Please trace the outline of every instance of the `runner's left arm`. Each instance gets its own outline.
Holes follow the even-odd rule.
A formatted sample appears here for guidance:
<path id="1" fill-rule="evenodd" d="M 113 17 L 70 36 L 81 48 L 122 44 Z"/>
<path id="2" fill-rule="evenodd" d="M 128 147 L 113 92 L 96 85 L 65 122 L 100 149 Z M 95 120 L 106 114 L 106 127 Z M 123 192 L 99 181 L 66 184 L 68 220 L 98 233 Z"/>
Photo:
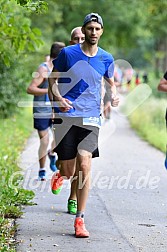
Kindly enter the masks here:
<path id="1" fill-rule="evenodd" d="M 111 88 L 111 97 L 112 95 L 111 100 L 111 104 L 113 107 L 117 107 L 119 103 L 119 96 L 118 98 L 117 93 L 116 86 L 114 82 L 114 77 L 110 78 L 105 77 L 105 79 L 110 86 Z"/>

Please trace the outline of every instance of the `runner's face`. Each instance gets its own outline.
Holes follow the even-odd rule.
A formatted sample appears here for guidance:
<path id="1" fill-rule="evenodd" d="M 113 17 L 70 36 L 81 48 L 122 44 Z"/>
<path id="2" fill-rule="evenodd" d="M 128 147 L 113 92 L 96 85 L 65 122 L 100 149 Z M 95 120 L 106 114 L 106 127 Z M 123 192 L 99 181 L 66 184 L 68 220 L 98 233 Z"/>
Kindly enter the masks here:
<path id="1" fill-rule="evenodd" d="M 100 24 L 96 22 L 92 22 L 88 23 L 84 28 L 83 26 L 83 32 L 85 35 L 85 41 L 89 44 L 94 45 L 98 43 L 98 41 L 100 38 L 103 32 L 103 30 Z"/>
<path id="2" fill-rule="evenodd" d="M 83 43 L 85 39 L 85 36 L 80 29 L 77 29 L 74 33 L 72 38 L 70 42 L 70 44 L 74 44 Z"/>

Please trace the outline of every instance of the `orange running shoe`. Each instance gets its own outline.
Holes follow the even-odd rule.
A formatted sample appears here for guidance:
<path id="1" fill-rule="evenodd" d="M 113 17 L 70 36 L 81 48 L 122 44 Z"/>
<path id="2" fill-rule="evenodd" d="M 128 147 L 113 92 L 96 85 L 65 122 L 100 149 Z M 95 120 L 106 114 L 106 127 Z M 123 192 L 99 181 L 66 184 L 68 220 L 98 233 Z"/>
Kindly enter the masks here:
<path id="1" fill-rule="evenodd" d="M 75 220 L 74 226 L 75 228 L 75 232 L 76 238 L 85 238 L 89 237 L 89 232 L 86 230 L 83 218 L 79 217 L 78 216 Z"/>
<path id="2" fill-rule="evenodd" d="M 51 181 L 51 185 L 52 193 L 55 194 L 59 194 L 62 189 L 63 182 L 64 180 L 60 173 L 58 172 L 54 174 L 53 175 Z"/>

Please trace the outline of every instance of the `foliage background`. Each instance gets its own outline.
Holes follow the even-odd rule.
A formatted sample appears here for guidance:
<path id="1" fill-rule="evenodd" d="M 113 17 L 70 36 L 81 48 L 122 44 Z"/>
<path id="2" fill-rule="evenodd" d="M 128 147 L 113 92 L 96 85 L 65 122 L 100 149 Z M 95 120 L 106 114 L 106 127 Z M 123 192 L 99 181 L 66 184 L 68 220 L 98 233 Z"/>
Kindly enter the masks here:
<path id="1" fill-rule="evenodd" d="M 44 60 L 44 55 L 49 53 L 50 46 L 53 41 L 63 41 L 68 45 L 71 30 L 76 26 L 82 25 L 83 19 L 85 15 L 91 12 L 97 12 L 102 15 L 104 22 L 104 34 L 100 41 L 100 46 L 112 53 L 115 59 L 123 59 L 128 61 L 134 68 L 147 70 L 153 72 L 159 78 L 165 70 L 167 65 L 167 31 L 166 27 L 167 19 L 166 11 L 167 7 L 167 0 L 162 0 L 158 1 L 154 0 L 124 0 L 91 0 L 87 1 L 75 0 L 68 1 L 56 0 L 37 1 L 29 0 L 0 0 L 0 31 L 1 35 L 0 40 L 0 80 L 1 84 L 0 95 L 0 116 L 7 117 L 17 110 L 17 102 L 24 97 L 26 87 L 29 83 L 31 79 L 31 73 L 36 70 L 39 63 Z"/>
<path id="2" fill-rule="evenodd" d="M 1 139 L 0 146 L 1 150 L 0 157 L 0 188 L 4 188 L 0 192 L 0 251 L 15 251 L 11 237 L 14 233 L 14 229 L 8 229 L 8 218 L 16 218 L 21 215 L 20 205 L 24 204 L 28 204 L 33 197 L 33 193 L 22 189 L 16 190 L 12 190 L 8 185 L 8 180 L 13 172 L 19 169 L 16 162 L 20 152 L 24 146 L 25 139 L 28 137 L 32 129 L 32 114 L 22 109 L 20 110 L 17 105 L 19 101 L 31 99 L 26 93 L 26 88 L 30 83 L 32 76 L 32 72 L 36 70 L 39 64 L 44 60 L 44 56 L 49 53 L 51 44 L 55 41 L 63 41 L 68 45 L 70 38 L 70 33 L 73 28 L 77 26 L 81 26 L 85 15 L 91 12 L 97 12 L 103 17 L 104 23 L 104 32 L 99 45 L 111 53 L 112 53 L 115 59 L 122 59 L 128 61 L 136 71 L 140 72 L 147 71 L 149 78 L 148 85 L 152 88 L 152 96 L 129 117 L 131 124 L 139 133 L 142 137 L 161 150 L 165 152 L 165 123 L 164 116 L 166 100 L 166 95 L 157 91 L 157 85 L 164 72 L 167 68 L 167 28 L 166 30 L 167 18 L 166 12 L 167 6 L 167 0 L 161 0 L 93 0 L 85 1 L 77 0 L 0 0 L 0 92 L 0 129 Z M 15 184 L 19 183 L 16 179 Z"/>

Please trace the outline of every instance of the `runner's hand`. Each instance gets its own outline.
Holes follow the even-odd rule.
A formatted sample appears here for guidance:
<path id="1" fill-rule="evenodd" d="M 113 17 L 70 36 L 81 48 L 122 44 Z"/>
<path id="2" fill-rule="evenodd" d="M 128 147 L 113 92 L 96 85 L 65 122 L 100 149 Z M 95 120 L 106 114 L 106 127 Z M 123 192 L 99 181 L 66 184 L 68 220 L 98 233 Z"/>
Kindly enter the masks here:
<path id="1" fill-rule="evenodd" d="M 62 98 L 60 102 L 59 100 L 59 107 L 60 111 L 64 112 L 68 112 L 71 108 L 74 108 L 71 106 L 72 102 L 71 101 L 65 98 Z"/>
<path id="2" fill-rule="evenodd" d="M 112 96 L 111 103 L 112 107 L 117 107 L 119 103 L 119 97 L 115 96 L 113 98 Z"/>

